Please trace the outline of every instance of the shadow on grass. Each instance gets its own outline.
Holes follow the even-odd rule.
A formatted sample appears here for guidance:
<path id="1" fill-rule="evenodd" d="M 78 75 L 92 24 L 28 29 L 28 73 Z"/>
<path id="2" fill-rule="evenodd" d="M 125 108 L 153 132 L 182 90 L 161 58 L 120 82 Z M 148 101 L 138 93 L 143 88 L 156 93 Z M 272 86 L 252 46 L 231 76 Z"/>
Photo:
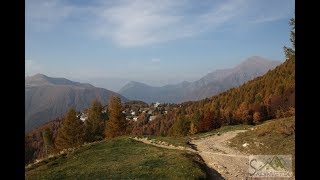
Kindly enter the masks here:
<path id="1" fill-rule="evenodd" d="M 194 154 L 196 153 L 190 154 L 191 153 L 186 153 L 185 156 L 191 159 L 192 159 L 192 161 L 196 164 L 205 172 L 206 172 L 206 178 L 204 179 L 220 180 L 224 180 L 224 179 L 221 175 L 220 173 L 219 173 L 215 170 L 207 166 L 207 165 L 199 154 Z"/>
<path id="2" fill-rule="evenodd" d="M 192 160 L 193 158 L 193 162 L 199 165 L 203 171 L 204 170 L 206 173 L 206 179 L 220 180 L 224 180 L 225 178 L 222 177 L 221 174 L 214 169 L 211 168 L 207 165 L 199 154 L 194 155 L 196 156 L 190 157 L 191 156 L 190 154 L 186 154 L 186 156 L 189 156 Z M 187 145 L 192 149 L 198 151 L 197 146 L 189 141 L 188 140 Z"/>

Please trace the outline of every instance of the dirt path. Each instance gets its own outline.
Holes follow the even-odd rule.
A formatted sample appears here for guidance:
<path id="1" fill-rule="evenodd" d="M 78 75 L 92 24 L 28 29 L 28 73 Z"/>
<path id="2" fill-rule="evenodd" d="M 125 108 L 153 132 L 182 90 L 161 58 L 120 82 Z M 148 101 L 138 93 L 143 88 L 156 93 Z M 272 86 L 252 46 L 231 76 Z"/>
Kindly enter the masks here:
<path id="1" fill-rule="evenodd" d="M 196 153 L 197 153 L 197 151 L 187 147 L 177 146 L 172 145 L 165 142 L 159 141 L 153 141 L 146 138 L 141 138 L 133 137 L 135 138 L 131 138 L 131 139 L 142 142 L 146 144 L 149 144 L 155 146 L 169 149 L 184 150 L 190 151 Z"/>
<path id="2" fill-rule="evenodd" d="M 202 158 L 210 169 L 217 172 L 224 178 L 230 180 L 237 179 L 246 179 L 248 170 L 248 155 L 242 153 L 228 146 L 227 142 L 241 132 L 245 132 L 247 130 L 235 130 L 237 131 L 232 131 L 224 133 L 220 135 L 215 135 L 191 141 L 191 145 L 195 146 L 196 150 L 186 147 L 178 146 L 174 146 L 169 144 L 165 142 L 157 141 L 150 140 L 146 138 L 131 138 L 141 142 L 159 147 L 170 149 L 183 150 L 192 151 L 190 152 L 198 153 Z"/>
<path id="3" fill-rule="evenodd" d="M 214 169 L 222 175 L 226 179 L 246 179 L 248 170 L 248 156 L 234 149 L 230 148 L 227 144 L 228 140 L 229 140 L 236 136 L 239 133 L 247 130 L 235 130 L 237 131 L 232 131 L 224 133 L 220 135 L 215 135 L 196 140 L 192 140 L 191 143 L 195 145 L 197 149 L 199 154 L 210 168 Z"/>

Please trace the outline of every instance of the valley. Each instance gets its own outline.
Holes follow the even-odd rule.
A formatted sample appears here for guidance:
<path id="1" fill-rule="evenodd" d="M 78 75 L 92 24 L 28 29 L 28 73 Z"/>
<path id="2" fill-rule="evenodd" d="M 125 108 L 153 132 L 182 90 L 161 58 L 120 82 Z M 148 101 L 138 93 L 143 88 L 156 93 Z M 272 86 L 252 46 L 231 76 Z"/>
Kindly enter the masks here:
<path id="1" fill-rule="evenodd" d="M 25 179 L 225 179 L 229 180 L 262 178 L 263 179 L 295 179 L 296 172 L 295 151 L 296 130 L 295 101 L 295 18 L 289 20 L 291 28 L 290 37 L 291 47 L 283 47 L 285 58 L 283 62 L 269 60 L 258 56 L 251 56 L 241 63 L 232 68 L 216 70 L 195 81 L 154 87 L 143 83 L 132 81 L 116 92 L 94 86 L 90 84 L 71 81 L 65 78 L 59 78 L 38 74 L 25 78 Z M 152 71 L 161 66 L 162 59 L 152 58 L 147 69 Z M 228 9 L 233 6 L 223 6 L 222 10 Z M 128 76 L 135 75 L 123 70 Z M 121 11 L 121 8 L 114 11 Z"/>

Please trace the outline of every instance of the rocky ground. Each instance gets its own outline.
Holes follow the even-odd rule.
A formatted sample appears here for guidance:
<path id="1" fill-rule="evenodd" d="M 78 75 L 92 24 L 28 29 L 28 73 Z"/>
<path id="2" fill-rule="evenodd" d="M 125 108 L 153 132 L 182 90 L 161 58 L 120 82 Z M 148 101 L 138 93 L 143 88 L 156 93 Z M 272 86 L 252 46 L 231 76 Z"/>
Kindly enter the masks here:
<path id="1" fill-rule="evenodd" d="M 204 138 L 190 141 L 195 145 L 200 155 L 204 160 L 209 167 L 216 170 L 218 172 L 226 179 L 246 179 L 248 171 L 248 156 L 234 149 L 230 148 L 227 144 L 229 139 L 235 137 L 239 133 L 247 130 L 235 130 L 237 131 L 232 131 L 224 133 L 220 135 L 215 135 Z"/>

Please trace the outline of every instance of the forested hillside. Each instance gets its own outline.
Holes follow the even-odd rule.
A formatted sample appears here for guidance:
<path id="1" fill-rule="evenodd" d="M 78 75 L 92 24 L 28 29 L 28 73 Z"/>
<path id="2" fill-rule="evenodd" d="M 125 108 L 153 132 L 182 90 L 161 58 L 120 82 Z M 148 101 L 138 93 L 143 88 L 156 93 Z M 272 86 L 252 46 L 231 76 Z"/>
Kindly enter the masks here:
<path id="1" fill-rule="evenodd" d="M 167 115 L 158 118 L 153 121 L 141 126 L 141 134 L 172 135 L 185 135 L 208 131 L 214 128 L 220 127 L 221 125 L 245 123 L 250 124 L 258 124 L 265 120 L 275 118 L 293 116 L 295 111 L 295 62 L 294 58 L 289 58 L 285 62 L 263 76 L 257 78 L 239 87 L 231 89 L 216 96 L 199 101 L 182 103 L 179 108 L 171 109 Z"/>

